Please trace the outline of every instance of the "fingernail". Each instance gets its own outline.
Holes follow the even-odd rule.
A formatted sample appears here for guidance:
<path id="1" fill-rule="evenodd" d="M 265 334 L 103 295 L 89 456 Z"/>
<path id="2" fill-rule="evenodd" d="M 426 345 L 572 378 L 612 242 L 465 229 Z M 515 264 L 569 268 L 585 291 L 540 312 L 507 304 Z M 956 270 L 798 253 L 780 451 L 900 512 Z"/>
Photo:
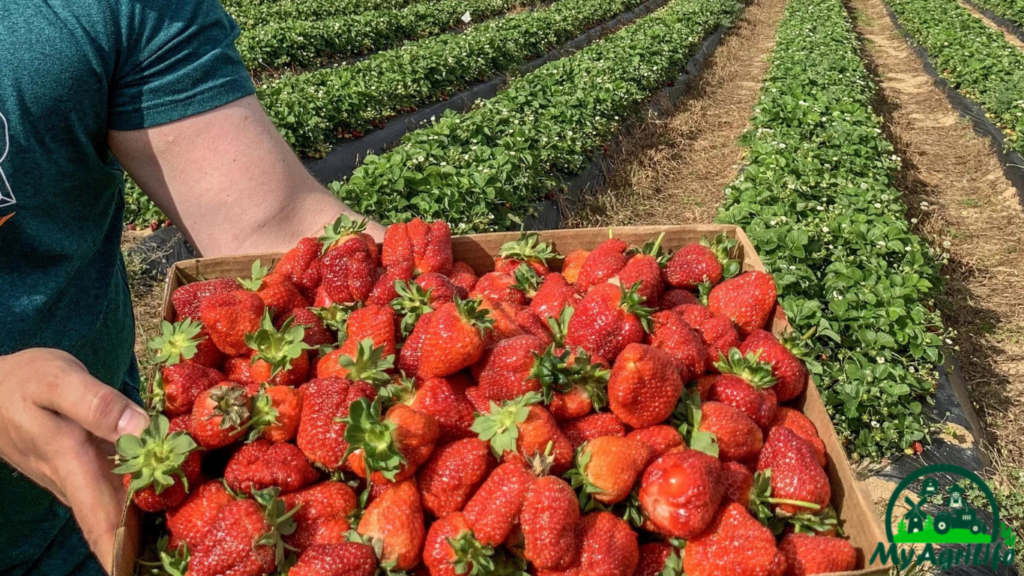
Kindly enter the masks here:
<path id="1" fill-rule="evenodd" d="M 149 419 L 146 413 L 140 408 L 134 405 L 128 405 L 125 409 L 118 422 L 117 430 L 119 435 L 129 434 L 138 435 L 143 431 L 148 424 Z"/>

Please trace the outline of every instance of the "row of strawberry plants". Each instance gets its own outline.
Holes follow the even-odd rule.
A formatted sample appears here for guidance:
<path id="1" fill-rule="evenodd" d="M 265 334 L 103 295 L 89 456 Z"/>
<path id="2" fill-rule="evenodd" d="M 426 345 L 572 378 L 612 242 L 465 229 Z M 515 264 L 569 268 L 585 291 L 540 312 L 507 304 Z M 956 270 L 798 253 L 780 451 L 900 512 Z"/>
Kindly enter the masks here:
<path id="1" fill-rule="evenodd" d="M 224 2 L 225 8 L 243 28 L 259 25 L 290 20 L 312 20 L 364 13 L 379 10 L 397 10 L 416 3 L 429 0 L 303 0 L 299 2 L 292 0 L 229 0 Z"/>
<path id="2" fill-rule="evenodd" d="M 384 123 L 390 117 L 448 97 L 464 89 L 470 84 L 516 69 L 529 60 L 540 56 L 594 27 L 640 5 L 644 0 L 560 0 L 551 6 L 482 23 L 461 34 L 446 34 L 407 44 L 402 48 L 377 54 L 355 64 L 298 75 L 286 75 L 276 80 L 266 82 L 258 88 L 258 96 L 280 132 L 299 153 L 308 156 L 322 156 L 338 136 L 358 135 Z"/>
<path id="3" fill-rule="evenodd" d="M 448 113 L 433 125 L 407 134 L 400 146 L 382 156 L 369 156 L 346 183 L 331 183 L 331 189 L 354 208 L 387 222 L 403 221 L 415 216 L 448 220 L 459 233 L 519 227 L 519 217 L 530 212 L 536 203 L 561 185 L 563 176 L 578 174 L 586 168 L 593 154 L 609 141 L 626 117 L 637 114 L 655 91 L 674 80 L 705 37 L 734 18 L 741 5 L 734 0 L 674 0 L 669 5 L 568 58 L 558 60 L 512 82 L 507 89 L 463 115 Z"/>
<path id="4" fill-rule="evenodd" d="M 897 18 L 905 33 L 926 50 L 935 67 L 952 86 L 984 108 L 988 116 L 1006 134 L 1006 148 L 1024 153 L 1024 52 L 1007 41 L 1003 34 L 990 28 L 955 0 L 887 0 L 888 5 Z"/>
<path id="5" fill-rule="evenodd" d="M 990 10 L 997 15 L 1021 27 L 1024 27 L 1024 0 L 972 0 L 973 3 L 983 8 Z"/>
<path id="6" fill-rule="evenodd" d="M 931 401 L 945 330 L 933 304 L 939 273 L 931 249 L 912 232 L 900 194 L 892 183 L 900 160 L 883 134 L 883 121 L 871 111 L 875 88 L 859 55 L 859 43 L 841 0 L 791 0 L 777 33 L 777 43 L 749 132 L 743 137 L 747 164 L 740 177 L 731 185 L 717 221 L 743 226 L 776 280 L 784 308 L 798 335 L 792 341 L 817 361 L 809 364 L 838 431 L 851 455 L 875 458 L 904 450 L 925 439 L 928 430 L 923 405 Z"/>
<path id="7" fill-rule="evenodd" d="M 472 19 L 485 20 L 518 6 L 531 4 L 531 0 L 443 0 L 438 2 L 421 3 L 397 10 L 380 10 L 332 18 L 309 20 L 285 20 L 244 28 L 236 42 L 236 46 L 248 68 L 256 73 L 287 67 L 307 67 L 320 65 L 329 60 L 393 48 L 408 40 L 434 36 L 464 23 L 463 16 L 468 13 Z"/>

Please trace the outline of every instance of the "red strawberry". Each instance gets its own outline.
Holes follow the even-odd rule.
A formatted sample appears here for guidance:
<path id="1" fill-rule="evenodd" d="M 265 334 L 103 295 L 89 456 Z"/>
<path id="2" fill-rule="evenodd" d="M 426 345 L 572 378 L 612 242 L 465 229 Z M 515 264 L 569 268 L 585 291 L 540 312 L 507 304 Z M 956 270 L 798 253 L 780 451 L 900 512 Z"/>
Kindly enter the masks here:
<path id="1" fill-rule="evenodd" d="M 567 571 L 555 571 L 539 570 L 537 576 L 630 576 L 634 574 L 639 561 L 639 550 L 636 533 L 632 530 L 629 524 L 608 512 L 594 512 L 584 516 L 581 520 L 578 535 L 580 549 L 579 560 Z"/>
<path id="2" fill-rule="evenodd" d="M 396 283 L 400 282 L 404 283 L 413 280 L 413 275 L 411 270 L 407 268 L 390 268 L 385 270 L 377 276 L 372 290 L 366 301 L 366 304 L 378 306 L 390 306 L 395 299 L 401 297 L 396 287 Z"/>
<path id="3" fill-rule="evenodd" d="M 400 371 L 410 378 L 414 378 L 419 376 L 419 366 L 422 355 L 422 345 L 430 329 L 430 325 L 433 321 L 434 312 L 430 312 L 425 314 L 418 320 L 411 333 L 405 341 L 401 349 L 398 359 L 398 367 Z"/>
<path id="4" fill-rule="evenodd" d="M 419 470 L 417 478 L 422 497 L 422 504 L 425 510 L 438 519 L 462 509 L 473 493 L 486 478 L 493 466 L 493 462 L 488 444 L 476 438 L 465 438 L 437 448 L 427 463 Z"/>
<path id="5" fill-rule="evenodd" d="M 804 415 L 798 411 L 787 407 L 779 407 L 777 411 L 775 420 L 771 427 L 782 426 L 788 428 L 806 441 L 811 447 L 820 465 L 824 468 L 827 463 L 825 447 L 823 442 L 819 436 L 816 428 L 812 422 Z"/>
<path id="6" fill-rule="evenodd" d="M 715 316 L 704 306 L 695 302 L 680 305 L 673 309 L 675 311 L 680 314 L 690 327 L 694 330 L 699 330 L 704 321 Z"/>
<path id="7" fill-rule="evenodd" d="M 236 290 L 231 292 L 213 294 L 204 298 L 200 306 L 200 316 L 212 340 L 221 351 L 230 356 L 235 356 L 249 352 L 245 340 L 246 334 L 258 331 L 266 308 L 262 299 L 254 293 L 246 290 Z"/>
<path id="8" fill-rule="evenodd" d="M 385 232 L 381 256 L 383 265 L 388 268 L 394 267 L 412 270 L 415 275 L 431 272 L 436 272 L 446 275 L 451 274 L 453 263 L 451 231 L 447 223 L 440 221 L 427 224 L 417 217 L 408 222 L 392 224 Z"/>
<path id="9" fill-rule="evenodd" d="M 296 443 L 310 461 L 329 470 L 337 470 L 342 467 L 345 454 L 349 447 L 344 438 L 346 425 L 337 419 L 348 415 L 350 404 L 360 398 L 376 398 L 376 389 L 366 382 L 353 382 L 337 378 L 314 379 L 300 387 L 303 397 L 300 423 L 296 439 Z"/>
<path id="10" fill-rule="evenodd" d="M 493 323 L 492 329 L 485 334 L 485 342 L 487 346 L 492 346 L 502 340 L 524 334 L 523 330 L 518 325 L 515 320 L 520 308 L 513 304 L 506 302 L 496 302 L 485 297 L 481 301 L 479 306 L 481 310 L 486 310 Z"/>
<path id="11" fill-rule="evenodd" d="M 451 375 L 477 362 L 484 352 L 484 335 L 492 324 L 486 311 L 479 308 L 479 300 L 458 300 L 444 305 L 431 315 L 431 320 L 425 327 L 426 332 L 422 337 L 418 377 L 427 378 Z M 415 339 L 415 332 L 409 339 Z"/>
<path id="12" fill-rule="evenodd" d="M 587 441 L 603 436 L 626 436 L 626 428 L 622 421 L 614 414 L 605 412 L 593 414 L 562 423 L 562 430 L 572 446 L 574 450 Z"/>
<path id="13" fill-rule="evenodd" d="M 463 574 L 481 574 L 488 568 L 493 566 L 494 549 L 479 543 L 475 538 L 464 515 L 456 511 L 439 519 L 432 524 L 427 532 L 423 556 L 423 562 L 429 570 L 430 576 L 459 576 Z"/>
<path id="14" fill-rule="evenodd" d="M 575 285 L 577 283 L 579 274 L 590 252 L 585 250 L 575 250 L 568 254 L 563 261 L 562 273 L 568 283 Z"/>
<path id="15" fill-rule="evenodd" d="M 668 354 L 657 348 L 641 344 L 630 344 L 619 356 L 613 366 L 608 385 L 609 406 L 616 416 L 629 426 L 640 428 L 661 423 L 671 415 L 678 401 L 683 385 L 672 359 Z"/>
<path id="16" fill-rule="evenodd" d="M 251 373 L 251 354 L 246 356 L 228 357 L 223 364 L 225 380 L 245 385 L 248 393 L 256 391 L 248 389 L 254 385 L 256 389 L 262 384 L 255 382 Z"/>
<path id="17" fill-rule="evenodd" d="M 683 569 L 688 576 L 720 576 L 724 574 L 740 574 L 752 576 L 774 576 L 781 573 L 784 559 L 778 552 L 772 532 L 751 516 L 739 503 L 728 503 L 716 514 L 706 531 L 698 536 L 689 539 L 683 557 Z"/>
<path id="18" fill-rule="evenodd" d="M 234 279 L 226 278 L 217 278 L 210 280 L 192 283 L 177 287 L 171 296 L 175 311 L 175 321 L 181 321 L 187 319 L 201 321 L 200 307 L 203 300 L 210 295 L 232 292 L 240 289 L 239 284 Z"/>
<path id="19" fill-rule="evenodd" d="M 593 499 L 603 504 L 610 505 L 623 501 L 627 498 L 646 467 L 649 457 L 649 451 L 646 445 L 638 440 L 626 437 L 604 436 L 593 439 L 584 444 L 576 459 L 576 468 L 570 472 L 574 488 L 581 488 L 581 504 L 585 507 L 589 507 L 589 500 Z"/>
<path id="20" fill-rule="evenodd" d="M 612 361 L 628 344 L 641 342 L 644 336 L 646 319 L 650 316 L 651 309 L 643 307 L 641 298 L 633 288 L 625 289 L 610 283 L 605 283 L 593 287 L 575 309 L 574 313 L 569 321 L 565 341 L 567 346 L 580 347 L 592 354 Z"/>
<path id="21" fill-rule="evenodd" d="M 703 321 L 697 329 L 707 353 L 707 363 L 706 368 L 708 373 L 719 373 L 717 364 L 734 348 L 738 348 L 740 344 L 739 336 L 731 320 L 720 316 L 714 316 Z"/>
<path id="22" fill-rule="evenodd" d="M 716 435 L 719 451 L 719 457 L 724 461 L 749 461 L 757 456 L 763 445 L 763 437 L 760 428 L 747 416 L 731 406 L 718 402 L 711 401 L 701 404 L 702 416 L 698 430 Z"/>
<path id="23" fill-rule="evenodd" d="M 648 427 L 637 429 L 627 434 L 628 438 L 640 441 L 648 448 L 649 455 L 647 464 L 654 461 L 670 450 L 679 446 L 683 446 L 684 440 L 682 435 L 677 428 L 669 425 L 657 425 Z"/>
<path id="24" fill-rule="evenodd" d="M 256 493 L 256 500 L 248 499 L 233 500 L 222 507 L 212 525 L 192 552 L 188 567 L 188 574 L 195 576 L 259 576 L 271 573 L 283 562 L 285 549 L 281 536 L 294 530 L 294 523 L 289 512 L 285 511 L 284 502 L 276 497 L 276 491 L 272 489 Z"/>
<path id="25" fill-rule="evenodd" d="M 549 472 L 559 476 L 570 468 L 573 453 L 571 444 L 558 427 L 557 423 L 547 410 L 536 404 L 541 398 L 533 392 L 516 399 L 504 402 L 501 406 L 491 403 L 489 412 L 479 416 L 471 429 L 479 434 L 480 439 L 490 442 L 495 455 L 507 462 L 523 462 L 532 467 L 538 476 Z"/>
<path id="26" fill-rule="evenodd" d="M 550 318 L 557 320 L 566 307 L 573 307 L 579 302 L 579 297 L 574 286 L 569 283 L 562 274 L 556 273 L 546 275 L 530 305 L 530 309 L 545 322 Z"/>
<path id="27" fill-rule="evenodd" d="M 776 303 L 777 293 L 774 280 L 770 274 L 757 271 L 751 271 L 726 280 L 712 289 L 708 297 L 708 308 L 713 314 L 727 317 L 734 322 L 741 337 L 745 337 L 754 330 L 765 326 Z"/>
<path id="28" fill-rule="evenodd" d="M 420 288 L 429 293 L 429 303 L 435 309 L 442 304 L 454 301 L 454 299 L 458 292 L 455 286 L 448 277 L 434 272 L 423 274 L 416 278 L 415 282 Z"/>
<path id="29" fill-rule="evenodd" d="M 802 360 L 781 343 L 771 333 L 759 329 L 752 331 L 738 349 L 745 355 L 751 353 L 755 354 L 759 361 L 769 363 L 772 368 L 772 374 L 777 381 L 773 387 L 779 402 L 787 402 L 793 400 L 803 393 L 808 381 L 808 372 Z"/>
<path id="30" fill-rule="evenodd" d="M 525 558 L 539 569 L 552 569 L 561 570 L 569 567 L 576 561 L 578 552 L 576 536 L 580 521 L 580 509 L 575 492 L 564 480 L 553 476 L 544 476 L 535 481 L 525 497 L 520 515 L 520 522 L 525 544 Z"/>
<path id="31" fill-rule="evenodd" d="M 470 297 L 479 298 L 484 297 L 495 302 L 507 302 L 521 306 L 527 304 L 527 297 L 524 292 L 516 288 L 516 278 L 512 275 L 499 272 L 491 272 L 481 276 L 470 293 Z"/>
<path id="32" fill-rule="evenodd" d="M 335 544 L 324 544 L 312 546 L 301 555 L 298 560 L 288 571 L 288 576 L 373 576 L 377 573 L 378 561 L 373 548 L 369 545 L 357 542 L 342 542 Z"/>
<path id="33" fill-rule="evenodd" d="M 665 542 L 650 542 L 639 546 L 639 561 L 634 576 L 673 576 L 682 574 L 682 560 L 678 550 L 673 546 Z"/>
<path id="34" fill-rule="evenodd" d="M 662 310 L 671 310 L 684 305 L 698 305 L 698 301 L 695 295 L 691 292 L 687 290 L 676 288 L 671 288 L 664 291 L 659 302 L 659 308 Z"/>
<path id="35" fill-rule="evenodd" d="M 262 439 L 243 446 L 230 458 L 224 472 L 224 478 L 229 488 L 237 492 L 248 494 L 271 487 L 276 487 L 285 493 L 296 491 L 315 482 L 318 475 L 299 449 L 295 445 L 288 443 L 273 443 Z"/>
<path id="36" fill-rule="evenodd" d="M 377 245 L 372 236 L 365 232 L 367 223 L 366 219 L 353 220 L 345 214 L 341 214 L 333 223 L 325 227 L 324 232 L 318 239 L 324 253 L 343 246 L 351 239 L 358 239 L 364 244 L 373 261 L 377 262 L 379 255 Z"/>
<path id="37" fill-rule="evenodd" d="M 559 421 L 571 420 L 585 416 L 593 410 L 599 410 L 607 405 L 607 386 L 610 374 L 607 363 L 598 358 L 593 358 L 580 348 L 574 353 L 567 350 L 560 351 L 551 346 L 536 360 L 533 370 L 541 386 L 544 398 L 552 415 Z"/>
<path id="38" fill-rule="evenodd" d="M 412 477 L 418 467 L 427 461 L 434 449 L 439 432 L 437 421 L 429 414 L 419 412 L 401 403 L 390 407 L 382 420 L 380 401 L 371 402 L 364 398 L 352 403 L 344 420 L 347 425 L 345 439 L 351 447 L 347 462 L 355 474 L 363 478 L 371 477 L 373 482 L 380 484 L 405 480 Z"/>
<path id="39" fill-rule="evenodd" d="M 644 515 L 660 531 L 675 538 L 690 539 L 704 531 L 711 522 L 722 498 L 723 486 L 720 481 L 721 464 L 717 459 L 701 452 L 687 449 L 676 449 L 668 452 L 649 466 L 642 477 L 639 498 Z"/>
<path id="40" fill-rule="evenodd" d="M 522 335 L 500 341 L 492 348 L 488 349 L 478 363 L 472 368 L 482 392 L 490 399 L 498 402 L 515 399 L 530 391 L 539 391 L 541 386 L 533 373 L 536 357 L 542 354 L 545 348 L 544 342 L 534 336 Z"/>
<path id="41" fill-rule="evenodd" d="M 321 242 L 317 238 L 307 237 L 301 239 L 294 247 L 283 255 L 274 268 L 271 274 L 284 276 L 290 280 L 293 284 L 307 295 L 312 294 L 320 284 L 321 278 L 319 264 L 319 259 L 323 250 Z"/>
<path id="42" fill-rule="evenodd" d="M 558 257 L 550 243 L 541 241 L 538 234 L 534 232 L 523 232 L 517 240 L 511 241 L 502 245 L 495 260 L 495 271 L 511 274 L 522 264 L 527 264 L 540 276 L 546 276 L 549 272 L 547 261 Z"/>
<path id="43" fill-rule="evenodd" d="M 245 336 L 246 343 L 252 350 L 250 361 L 249 375 L 252 382 L 259 383 L 269 382 L 276 385 L 296 386 L 308 380 L 309 372 L 309 357 L 307 351 L 310 347 L 304 342 L 305 330 L 302 326 L 293 325 L 292 317 L 282 323 L 279 331 L 272 322 L 270 316 L 267 312 L 263 317 L 259 329 Z"/>
<path id="44" fill-rule="evenodd" d="M 786 559 L 786 565 L 785 576 L 807 576 L 818 574 L 845 572 L 855 570 L 857 563 L 857 552 L 848 541 L 834 537 L 803 534 L 787 534 L 781 541 L 779 545 L 779 551 Z"/>
<path id="45" fill-rule="evenodd" d="M 168 418 L 158 414 L 153 417 L 149 425 L 138 437 L 127 435 L 121 436 L 116 443 L 118 465 L 112 472 L 116 474 L 122 474 L 125 488 L 129 490 L 136 505 L 145 512 L 157 512 L 177 506 L 184 501 L 190 488 L 194 488 L 200 474 L 200 457 L 193 439 L 185 432 L 171 432 Z"/>
<path id="46" fill-rule="evenodd" d="M 304 308 L 296 308 L 284 315 L 285 320 L 292 319 L 294 327 L 302 327 L 304 330 L 303 342 L 309 347 L 314 348 L 335 343 L 336 339 L 326 327 L 323 319 L 310 309 Z M 280 329 L 282 322 L 275 325 Z"/>
<path id="47" fill-rule="evenodd" d="M 738 462 L 725 462 L 722 466 L 720 479 L 724 486 L 723 502 L 728 501 L 737 502 L 745 508 L 750 509 L 752 492 L 754 488 L 754 476 L 747 466 Z"/>
<path id="48" fill-rule="evenodd" d="M 678 313 L 670 310 L 656 313 L 652 316 L 654 330 L 648 338 L 651 345 L 665 351 L 671 356 L 683 382 L 687 382 L 703 374 L 707 364 L 707 353 L 699 336 L 694 332 L 690 328 Z"/>
<path id="49" fill-rule="evenodd" d="M 213 523 L 221 508 L 236 498 L 226 490 L 220 481 L 209 481 L 194 489 L 180 506 L 166 511 L 166 524 L 170 537 L 167 549 L 174 550 L 184 543 L 191 549 L 195 548 Z"/>
<path id="50" fill-rule="evenodd" d="M 466 397 L 473 406 L 475 412 L 480 413 L 485 413 L 489 412 L 491 402 L 483 393 L 478 386 L 468 386 L 465 390 Z"/>
<path id="51" fill-rule="evenodd" d="M 523 308 L 517 312 L 514 320 L 524 333 L 532 335 L 538 338 L 547 346 L 553 343 L 551 329 L 548 324 L 529 308 Z"/>
<path id="52" fill-rule="evenodd" d="M 289 278 L 283 275 L 267 275 L 268 268 L 261 266 L 260 260 L 256 260 L 252 265 L 251 279 L 238 279 L 243 287 L 256 293 L 263 301 L 267 308 L 271 310 L 275 320 L 280 318 L 294 308 L 301 308 L 309 305 L 298 289 Z"/>
<path id="53" fill-rule="evenodd" d="M 219 448 L 232 443 L 242 436 L 245 427 L 249 420 L 251 412 L 250 399 L 243 388 L 233 382 L 225 382 L 200 394 L 195 401 L 192 412 L 190 431 L 196 442 L 205 449 Z"/>
<path id="54" fill-rule="evenodd" d="M 700 284 L 707 283 L 714 285 L 720 283 L 723 277 L 723 263 L 728 261 L 728 249 L 723 245 L 712 246 L 705 238 L 699 243 L 687 244 L 675 252 L 670 259 L 664 271 L 665 281 L 672 286 L 689 290 L 696 290 Z"/>
<path id="55" fill-rule="evenodd" d="M 628 259 L 626 255 L 627 243 L 619 239 L 609 238 L 590 251 L 578 273 L 577 279 L 575 283 L 579 292 L 586 293 L 593 287 L 608 281 L 626 266 Z"/>
<path id="56" fill-rule="evenodd" d="M 219 368 L 223 359 L 223 354 L 216 346 L 210 338 L 200 322 L 187 319 L 173 324 L 166 321 L 161 321 L 161 335 L 152 339 L 148 343 L 148 348 L 154 351 L 154 361 L 168 367 L 184 362 L 188 362 L 210 368 Z"/>
<path id="57" fill-rule="evenodd" d="M 256 392 L 252 402 L 252 412 L 250 420 L 250 439 L 262 437 L 272 442 L 284 442 L 293 440 L 297 432 L 300 420 L 302 405 L 302 395 L 300 390 L 286 386 L 268 386 Z"/>
<path id="58" fill-rule="evenodd" d="M 757 467 L 758 471 L 771 471 L 771 490 L 773 498 L 796 501 L 811 504 L 818 508 L 788 503 L 778 503 L 778 508 L 785 513 L 792 514 L 809 510 L 816 513 L 827 506 L 831 497 L 831 491 L 828 478 L 818 461 L 810 445 L 789 428 L 779 426 L 771 429 L 758 460 Z"/>
<path id="59" fill-rule="evenodd" d="M 153 384 L 151 403 L 152 408 L 172 417 L 191 412 L 195 399 L 203 392 L 225 380 L 225 376 L 217 370 L 186 361 L 163 368 Z"/>
<path id="60" fill-rule="evenodd" d="M 753 355 L 744 356 L 736 349 L 732 349 L 727 357 L 716 365 L 723 374 L 713 378 L 702 395 L 702 399 L 719 401 L 734 407 L 748 416 L 765 432 L 775 420 L 778 402 L 773 389 L 774 382 L 769 365 L 757 361 Z"/>
<path id="61" fill-rule="evenodd" d="M 347 485 L 341 482 L 325 481 L 282 496 L 288 510 L 297 509 L 293 517 L 296 527 L 293 533 L 285 536 L 285 541 L 300 552 L 315 544 L 339 543 L 344 541 L 344 533 L 350 529 L 348 517 L 356 511 L 358 505 L 356 493 Z M 334 538 L 336 532 L 343 534 L 341 539 Z"/>
<path id="62" fill-rule="evenodd" d="M 336 377 L 345 378 L 354 381 L 366 381 L 379 387 L 389 383 L 391 378 L 388 372 L 394 369 L 394 354 L 386 354 L 390 341 L 377 346 L 375 338 L 368 337 L 361 340 L 348 340 L 341 348 L 322 357 L 317 366 L 317 377 L 322 378 Z"/>
<path id="63" fill-rule="evenodd" d="M 663 289 L 662 274 L 659 262 L 660 250 L 660 243 L 665 234 L 663 234 L 652 244 L 645 245 L 640 252 L 630 257 L 626 264 L 616 275 L 619 284 L 627 287 L 639 284 L 637 292 L 648 303 L 653 306 L 660 300 Z"/>
<path id="64" fill-rule="evenodd" d="M 336 247 L 330 248 L 321 259 L 322 286 L 332 301 L 337 303 L 364 302 L 370 296 L 375 284 L 376 261 L 365 241 L 354 236 Z"/>
<path id="65" fill-rule="evenodd" d="M 389 398 L 402 403 L 417 411 L 433 416 L 439 425 L 438 446 L 461 438 L 476 437 L 470 429 L 473 423 L 475 408 L 466 395 L 466 389 L 471 382 L 467 377 L 457 374 L 446 378 L 432 378 L 416 383 L 413 379 L 404 378 L 382 390 L 382 394 Z"/>
<path id="66" fill-rule="evenodd" d="M 466 299 L 470 293 L 474 288 L 478 278 L 474 270 L 468 263 L 461 262 L 453 262 L 452 271 L 449 278 L 457 290 L 460 298 Z"/>
<path id="67" fill-rule="evenodd" d="M 497 546 L 506 540 L 518 519 L 525 499 L 536 478 L 533 474 L 519 463 L 506 463 L 498 466 L 485 481 L 466 505 L 463 511 L 477 539 L 485 545 Z"/>
<path id="68" fill-rule="evenodd" d="M 379 542 L 382 547 L 380 559 L 382 564 L 394 563 L 393 570 L 410 570 L 419 564 L 426 534 L 423 512 L 420 502 L 420 496 L 414 480 L 408 480 L 390 486 L 368 506 L 358 525 L 358 533 L 375 543 Z"/>

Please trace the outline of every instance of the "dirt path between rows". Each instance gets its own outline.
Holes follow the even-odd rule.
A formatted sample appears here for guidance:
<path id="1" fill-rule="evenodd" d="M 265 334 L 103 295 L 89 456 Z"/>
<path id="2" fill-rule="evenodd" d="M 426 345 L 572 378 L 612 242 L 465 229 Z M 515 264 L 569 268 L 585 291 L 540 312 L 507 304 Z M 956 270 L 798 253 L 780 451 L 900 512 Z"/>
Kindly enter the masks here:
<path id="1" fill-rule="evenodd" d="M 677 103 L 674 114 L 660 119 L 649 118 L 644 124 L 631 130 L 609 154 L 614 169 L 608 187 L 584 200 L 564 225 L 570 227 L 643 224 L 678 224 L 711 222 L 723 197 L 723 190 L 738 174 L 743 152 L 737 140 L 746 129 L 768 66 L 767 57 L 775 45 L 775 33 L 787 0 L 754 0 L 726 36 L 707 64 L 693 89 Z"/>
<path id="2" fill-rule="evenodd" d="M 1001 33 L 1008 42 L 1019 49 L 1024 50 L 1024 43 L 1016 36 L 994 22 L 973 7 L 962 0 L 957 1 L 974 16 L 980 20 L 991 29 Z"/>
<path id="3" fill-rule="evenodd" d="M 922 65 L 886 15 L 881 0 L 850 0 L 858 31 L 865 39 L 865 52 L 876 73 L 880 89 L 879 110 L 886 118 L 891 138 L 905 163 L 897 184 L 904 194 L 917 230 L 937 251 L 950 253 L 950 261 L 941 271 L 947 282 L 939 304 L 948 325 L 957 331 L 956 353 L 973 401 L 986 430 L 987 452 L 993 461 L 993 488 L 1004 495 L 1017 493 L 1018 504 L 1005 512 L 1009 524 L 1020 526 L 1024 504 L 1019 495 L 1024 487 L 1024 333 L 1024 216 L 1015 190 L 1005 177 L 989 140 L 974 133 L 969 122 L 958 114 L 924 71 Z"/>

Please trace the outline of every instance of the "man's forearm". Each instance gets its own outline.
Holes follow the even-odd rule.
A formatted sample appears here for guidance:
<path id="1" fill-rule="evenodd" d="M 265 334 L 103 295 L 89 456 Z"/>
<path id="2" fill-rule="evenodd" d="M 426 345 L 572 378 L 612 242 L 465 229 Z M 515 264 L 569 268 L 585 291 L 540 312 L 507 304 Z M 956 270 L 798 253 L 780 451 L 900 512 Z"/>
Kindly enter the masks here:
<path id="1" fill-rule="evenodd" d="M 353 213 L 311 177 L 269 120 L 255 97 L 249 97 L 196 116 L 165 125 L 143 130 L 110 133 L 110 145 L 116 156 L 148 195 L 176 223 L 204 256 L 285 251 L 303 236 L 316 235 L 342 212 Z M 367 231 L 380 241 L 384 229 L 371 222 Z"/>

